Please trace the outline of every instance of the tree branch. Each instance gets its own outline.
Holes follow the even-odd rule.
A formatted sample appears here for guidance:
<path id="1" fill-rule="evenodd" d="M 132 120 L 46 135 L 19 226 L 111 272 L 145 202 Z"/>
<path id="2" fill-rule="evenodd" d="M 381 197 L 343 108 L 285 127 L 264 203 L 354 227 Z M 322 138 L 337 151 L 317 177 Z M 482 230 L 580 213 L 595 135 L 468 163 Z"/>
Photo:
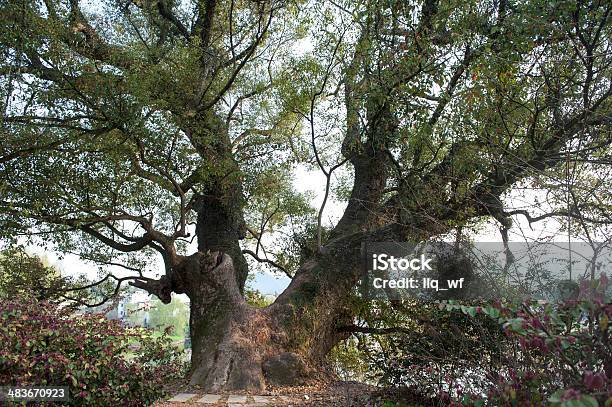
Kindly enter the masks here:
<path id="1" fill-rule="evenodd" d="M 286 268 L 274 261 L 267 258 L 261 258 L 254 252 L 248 249 L 244 249 L 243 248 L 242 253 L 247 254 L 259 262 L 269 264 L 274 267 L 282 271 L 285 275 L 291 279 L 294 277 L 288 272 Z"/>

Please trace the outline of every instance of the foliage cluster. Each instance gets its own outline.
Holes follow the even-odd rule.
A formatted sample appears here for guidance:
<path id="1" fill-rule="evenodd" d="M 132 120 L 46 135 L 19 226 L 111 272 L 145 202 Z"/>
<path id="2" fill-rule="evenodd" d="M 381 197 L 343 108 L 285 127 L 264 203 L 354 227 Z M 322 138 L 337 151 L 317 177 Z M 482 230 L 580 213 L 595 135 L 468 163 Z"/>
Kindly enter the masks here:
<path id="1" fill-rule="evenodd" d="M 10 246 L 0 251 L 0 298 L 10 298 L 14 296 L 28 296 L 40 301 L 45 301 L 69 306 L 75 308 L 81 305 L 100 303 L 117 294 L 116 287 L 113 280 L 107 279 L 99 284 L 93 285 L 91 280 L 84 274 L 66 276 L 44 257 L 29 253 L 21 246 Z"/>
<path id="2" fill-rule="evenodd" d="M 554 304 L 542 301 L 500 302 L 466 305 L 455 302 L 414 305 L 408 322 L 401 327 L 363 329 L 372 333 L 384 333 L 388 335 L 354 336 L 357 340 L 350 350 L 361 352 L 361 359 L 368 365 L 364 370 L 377 374 L 369 377 L 385 385 L 397 387 L 413 387 L 431 395 L 436 395 L 450 405 L 481 406 L 485 405 L 506 406 L 612 406 L 612 347 L 610 343 L 612 308 L 607 290 L 608 280 L 603 273 L 599 280 L 582 282 L 579 297 Z M 348 358 L 354 363 L 355 357 Z M 346 355 L 345 349 L 339 353 Z"/>
<path id="3" fill-rule="evenodd" d="M 64 385 L 69 387 L 70 405 L 103 406 L 119 405 L 128 406 L 150 405 L 154 401 L 164 395 L 164 385 L 170 380 L 182 377 L 185 367 L 182 357 L 171 345 L 171 341 L 167 336 L 155 337 L 149 331 L 139 328 L 125 328 L 117 321 L 108 320 L 101 314 L 75 314 L 66 309 L 47 302 L 41 302 L 23 297 L 16 297 L 0 303 L 0 385 Z M 131 351 L 135 342 L 140 344 L 138 351 Z"/>

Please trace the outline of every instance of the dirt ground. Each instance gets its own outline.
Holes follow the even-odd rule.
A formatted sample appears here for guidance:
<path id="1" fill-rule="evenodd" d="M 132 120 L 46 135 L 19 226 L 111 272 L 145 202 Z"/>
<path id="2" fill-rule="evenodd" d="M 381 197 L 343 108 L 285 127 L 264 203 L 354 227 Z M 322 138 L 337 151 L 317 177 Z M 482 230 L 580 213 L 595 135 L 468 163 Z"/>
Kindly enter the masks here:
<path id="1" fill-rule="evenodd" d="M 438 403 L 407 390 L 399 391 L 394 391 L 356 382 L 333 382 L 313 385 L 270 389 L 259 395 L 266 396 L 283 396 L 286 402 L 276 401 L 267 405 L 279 406 L 310 407 L 380 407 L 387 401 L 401 401 L 403 406 L 407 405 L 432 406 L 439 405 Z M 200 407 L 204 405 L 195 401 L 206 393 L 200 389 L 188 386 L 176 387 L 169 392 L 173 395 L 180 393 L 194 393 L 198 395 L 187 402 L 180 403 L 162 402 L 155 403 L 153 407 L 176 407 L 180 406 L 191 407 Z M 226 407 L 226 403 L 206 404 L 207 406 Z M 246 393 L 235 392 L 231 394 L 248 394 Z"/>

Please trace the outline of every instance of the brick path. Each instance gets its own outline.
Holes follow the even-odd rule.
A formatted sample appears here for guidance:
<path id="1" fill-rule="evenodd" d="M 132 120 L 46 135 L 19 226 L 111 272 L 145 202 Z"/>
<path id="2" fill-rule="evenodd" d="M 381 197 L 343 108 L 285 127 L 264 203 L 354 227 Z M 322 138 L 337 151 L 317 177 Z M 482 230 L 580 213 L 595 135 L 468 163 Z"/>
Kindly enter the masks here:
<path id="1" fill-rule="evenodd" d="M 197 403 L 203 406 L 209 405 L 210 406 L 247 407 L 282 406 L 287 406 L 291 404 L 291 400 L 289 398 L 282 396 L 273 396 L 231 395 L 204 394 L 188 393 L 179 393 L 168 400 L 168 402 L 177 403 Z"/>

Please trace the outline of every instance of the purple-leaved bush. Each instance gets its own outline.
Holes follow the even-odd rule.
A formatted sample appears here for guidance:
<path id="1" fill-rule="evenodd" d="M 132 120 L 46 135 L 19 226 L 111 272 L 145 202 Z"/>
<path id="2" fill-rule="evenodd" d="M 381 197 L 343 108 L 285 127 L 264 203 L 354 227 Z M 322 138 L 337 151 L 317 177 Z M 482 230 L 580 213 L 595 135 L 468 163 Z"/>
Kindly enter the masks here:
<path id="1" fill-rule="evenodd" d="M 185 366 L 181 354 L 171 346 L 170 339 L 165 335 L 156 339 L 149 330 L 124 327 L 117 321 L 107 320 L 102 314 L 77 314 L 49 303 L 21 298 L 14 298 L 0 303 L 0 385 L 40 385 L 69 386 L 70 405 L 103 406 L 134 406 L 149 405 L 164 394 L 164 384 L 183 375 Z M 140 343 L 138 351 L 130 350 L 129 344 Z"/>

